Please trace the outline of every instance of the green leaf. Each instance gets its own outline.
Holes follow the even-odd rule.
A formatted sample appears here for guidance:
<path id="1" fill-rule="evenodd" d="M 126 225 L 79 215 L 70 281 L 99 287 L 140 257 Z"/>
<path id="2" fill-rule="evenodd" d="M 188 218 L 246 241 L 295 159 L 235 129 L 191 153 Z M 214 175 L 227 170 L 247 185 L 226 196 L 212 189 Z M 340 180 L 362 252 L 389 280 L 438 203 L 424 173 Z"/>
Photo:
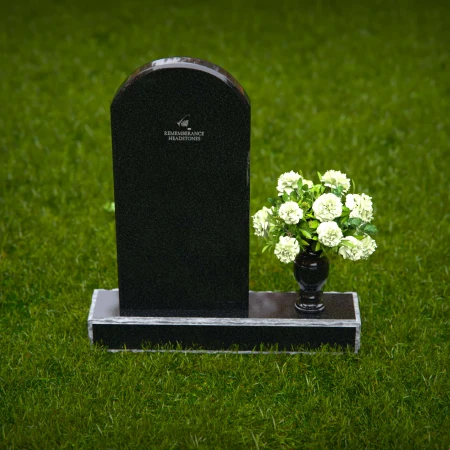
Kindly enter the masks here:
<path id="1" fill-rule="evenodd" d="M 321 176 L 320 172 L 317 172 L 319 180 L 320 181 L 322 181 L 322 174 Z"/>
<path id="2" fill-rule="evenodd" d="M 289 195 L 286 193 L 284 193 L 282 197 L 284 201 L 285 202 L 289 201 Z"/>
<path id="3" fill-rule="evenodd" d="M 352 226 L 358 227 L 362 222 L 362 220 L 358 218 L 351 218 L 348 220 L 348 224 Z"/>
<path id="4" fill-rule="evenodd" d="M 355 246 L 356 245 L 351 242 L 346 240 L 342 240 L 340 243 L 340 245 L 350 248 L 354 248 Z"/>
<path id="5" fill-rule="evenodd" d="M 115 203 L 113 202 L 109 203 L 109 202 L 105 204 L 103 208 L 108 212 L 115 212 Z"/>
<path id="6" fill-rule="evenodd" d="M 307 246 L 310 244 L 308 242 L 302 239 L 300 239 L 301 244 L 305 246 Z"/>
<path id="7" fill-rule="evenodd" d="M 377 227 L 371 224 L 366 224 L 363 229 L 365 233 L 370 234 L 374 234 L 378 232 Z"/>
<path id="8" fill-rule="evenodd" d="M 343 187 L 341 186 L 339 186 L 331 190 L 331 193 L 335 194 L 336 196 L 341 197 L 342 191 L 343 191 Z"/>
<path id="9" fill-rule="evenodd" d="M 262 249 L 262 253 L 263 253 L 272 245 L 269 244 L 267 245 Z"/>
<path id="10" fill-rule="evenodd" d="M 307 231 L 303 229 L 300 229 L 301 235 L 302 233 L 304 237 L 305 236 L 307 239 L 311 239 L 312 237 L 312 235 Z"/>
<path id="11" fill-rule="evenodd" d="M 272 233 L 277 233 L 280 229 L 280 227 L 274 224 L 272 225 L 270 225 L 269 232 L 269 233 L 274 234 Z"/>
<path id="12" fill-rule="evenodd" d="M 308 222 L 309 228 L 314 229 L 316 229 L 319 225 L 319 221 L 317 220 L 312 220 Z"/>

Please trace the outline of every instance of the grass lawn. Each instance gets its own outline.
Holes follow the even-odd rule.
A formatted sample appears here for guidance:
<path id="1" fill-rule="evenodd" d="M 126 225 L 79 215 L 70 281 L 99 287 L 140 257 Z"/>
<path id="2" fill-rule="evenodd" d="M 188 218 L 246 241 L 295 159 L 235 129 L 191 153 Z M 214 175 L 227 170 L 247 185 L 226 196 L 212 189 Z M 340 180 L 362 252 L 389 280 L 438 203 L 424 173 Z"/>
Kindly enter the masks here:
<path id="1" fill-rule="evenodd" d="M 315 448 L 448 449 L 450 445 L 449 251 L 450 93 L 450 3 L 442 1 L 316 1 L 140 1 L 78 2 L 35 1 L 1 2 L 0 11 L 0 449 L 90 448 L 94 449 L 175 448 Z M 270 355 L 132 354 L 112 354 L 89 345 L 86 323 L 93 288 L 117 288 L 114 217 L 102 208 L 113 196 L 109 105 L 116 89 L 129 73 L 150 60 L 179 55 L 207 59 L 229 70 L 246 89 L 252 101 L 251 213 L 258 211 L 275 192 L 276 178 L 285 171 L 301 170 L 308 179 L 328 169 L 340 170 L 356 181 L 357 189 L 374 197 L 378 250 L 369 260 L 355 263 L 333 259 L 327 290 L 359 292 L 362 321 L 362 346 L 359 354 Z M 295 290 L 291 266 L 281 264 L 272 254 L 261 254 L 262 245 L 251 236 L 251 290 Z"/>

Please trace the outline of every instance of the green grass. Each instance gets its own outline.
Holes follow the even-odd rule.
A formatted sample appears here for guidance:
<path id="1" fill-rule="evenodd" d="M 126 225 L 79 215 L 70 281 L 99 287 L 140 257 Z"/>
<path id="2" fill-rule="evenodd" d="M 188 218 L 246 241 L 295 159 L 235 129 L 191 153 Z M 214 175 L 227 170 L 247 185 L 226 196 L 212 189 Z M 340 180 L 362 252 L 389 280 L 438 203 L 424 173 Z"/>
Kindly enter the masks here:
<path id="1" fill-rule="evenodd" d="M 0 21 L 0 449 L 106 448 L 353 448 L 446 449 L 450 448 L 449 371 L 450 364 L 448 287 L 449 281 L 450 53 L 450 5 L 442 1 L 305 2 L 227 1 L 58 2 L 46 1 L 1 2 Z M 358 291 L 361 300 L 362 344 L 360 353 L 301 355 L 110 354 L 89 344 L 85 325 L 93 289 L 117 287 L 114 217 L 101 208 L 113 198 L 109 105 L 116 88 L 131 71 L 152 59 L 182 54 L 210 60 L 230 71 L 244 86 L 252 100 L 251 212 L 258 210 L 275 191 L 276 176 L 287 170 L 300 170 L 310 178 L 328 169 L 341 170 L 357 181 L 357 189 L 374 197 L 378 251 L 365 262 L 333 261 L 327 290 Z M 252 236 L 250 288 L 254 290 L 294 290 L 291 267 L 280 264 L 273 255 L 261 255 L 261 245 Z"/>

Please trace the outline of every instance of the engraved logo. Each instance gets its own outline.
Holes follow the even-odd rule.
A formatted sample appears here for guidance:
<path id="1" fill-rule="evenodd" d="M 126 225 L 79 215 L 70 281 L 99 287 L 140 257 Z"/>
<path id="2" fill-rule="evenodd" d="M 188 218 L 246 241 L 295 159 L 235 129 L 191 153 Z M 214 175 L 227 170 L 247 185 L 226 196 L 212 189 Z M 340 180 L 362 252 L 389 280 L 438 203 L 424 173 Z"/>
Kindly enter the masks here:
<path id="1" fill-rule="evenodd" d="M 187 128 L 189 123 L 189 120 L 187 118 L 191 115 L 187 114 L 189 115 L 185 115 L 182 119 L 177 122 L 177 125 L 180 127 L 185 127 L 188 129 L 186 130 L 191 130 L 191 128 Z"/>
<path id="2" fill-rule="evenodd" d="M 190 114 L 186 114 L 179 120 L 176 123 L 178 130 L 174 131 L 164 131 L 164 136 L 166 136 L 168 141 L 201 141 L 205 135 L 205 131 L 194 131 L 189 125 L 190 119 L 189 121 Z"/>

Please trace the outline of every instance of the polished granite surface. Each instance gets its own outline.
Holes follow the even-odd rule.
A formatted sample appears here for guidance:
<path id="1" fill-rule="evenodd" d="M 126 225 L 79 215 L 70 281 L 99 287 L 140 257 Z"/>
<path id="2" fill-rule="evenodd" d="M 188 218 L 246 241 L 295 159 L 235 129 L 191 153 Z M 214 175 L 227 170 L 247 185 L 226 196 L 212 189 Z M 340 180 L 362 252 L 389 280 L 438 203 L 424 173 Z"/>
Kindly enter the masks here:
<path id="1" fill-rule="evenodd" d="M 212 310 L 219 314 L 247 317 L 248 313 L 250 110 L 250 102 L 243 89 L 233 77 L 213 64 L 190 58 L 169 58 L 142 67 L 135 71 L 119 89 L 112 102 L 111 111 L 118 273 L 121 296 L 121 314 L 125 316 L 147 316 L 158 310 L 168 310 L 167 314 L 192 314 L 187 310 L 201 312 Z"/>
<path id="2" fill-rule="evenodd" d="M 259 292 L 249 291 L 249 306 L 246 318 L 255 319 L 338 319 L 355 320 L 354 302 L 352 293 L 324 293 L 325 310 L 317 315 L 305 314 L 299 315 L 293 306 L 299 294 L 293 292 L 287 293 L 263 291 Z M 178 310 L 174 311 L 165 309 L 150 311 L 149 317 L 221 318 L 244 318 L 242 310 L 233 311 L 223 309 L 213 310 Z M 97 303 L 94 318 L 115 317 L 120 317 L 119 300 L 119 291 L 98 290 Z"/>
<path id="3" fill-rule="evenodd" d="M 212 318 L 210 313 L 205 316 L 190 316 L 187 311 L 178 311 L 179 316 L 170 316 L 159 312 L 150 317 L 129 317 L 120 315 L 118 290 L 95 290 L 88 320 L 88 328 L 91 342 L 106 345 L 111 350 L 130 349 L 139 350 L 146 346 L 150 348 L 171 343 L 179 343 L 185 348 L 204 349 L 201 351 L 223 351 L 236 346 L 244 353 L 261 346 L 275 346 L 282 351 L 294 351 L 297 346 L 317 348 L 324 344 L 343 347 L 350 346 L 357 352 L 360 345 L 360 332 L 361 324 L 357 294 L 353 292 L 345 293 L 324 293 L 325 311 L 313 316 L 309 315 L 300 316 L 295 312 L 294 305 L 297 293 L 249 292 L 249 314 L 245 317 L 224 317 L 223 312 Z"/>

